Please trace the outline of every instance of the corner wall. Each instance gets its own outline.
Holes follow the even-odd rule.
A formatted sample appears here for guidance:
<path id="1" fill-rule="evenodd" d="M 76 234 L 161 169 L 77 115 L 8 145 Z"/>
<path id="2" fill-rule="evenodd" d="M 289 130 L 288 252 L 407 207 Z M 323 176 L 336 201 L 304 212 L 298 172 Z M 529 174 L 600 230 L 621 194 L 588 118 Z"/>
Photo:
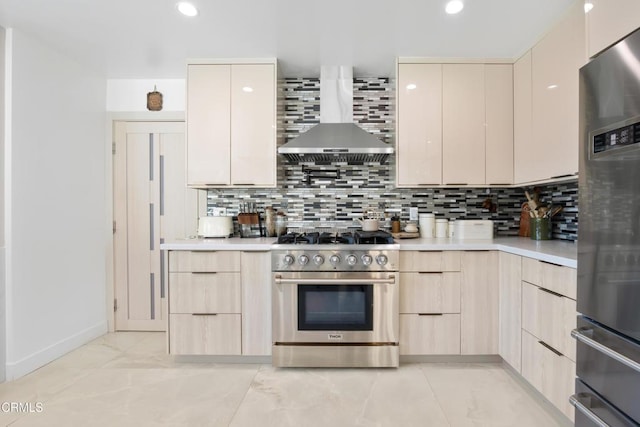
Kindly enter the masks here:
<path id="1" fill-rule="evenodd" d="M 10 121 L 6 125 L 10 134 L 6 141 L 7 167 L 5 171 L 6 233 L 7 346 L 6 375 L 9 380 L 22 376 L 106 332 L 105 270 L 106 234 L 104 218 L 105 206 L 105 128 L 106 80 L 100 75 L 20 31 L 8 29 L 7 33 L 8 83 Z"/>

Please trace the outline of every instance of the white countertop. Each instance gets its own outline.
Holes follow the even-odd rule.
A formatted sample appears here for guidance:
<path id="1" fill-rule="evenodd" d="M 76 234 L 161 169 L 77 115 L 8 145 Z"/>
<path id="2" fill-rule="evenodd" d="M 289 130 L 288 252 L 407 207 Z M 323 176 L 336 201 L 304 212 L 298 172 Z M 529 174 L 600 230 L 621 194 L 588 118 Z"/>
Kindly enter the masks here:
<path id="1" fill-rule="evenodd" d="M 230 238 L 192 238 L 178 239 L 161 244 L 160 248 L 164 250 L 212 251 L 219 250 L 259 251 L 267 251 L 271 250 L 271 246 L 276 243 L 277 238 L 273 237 L 265 238 L 248 238 L 232 237 Z"/>
<path id="2" fill-rule="evenodd" d="M 495 239 L 481 240 L 429 239 L 418 238 L 414 239 L 400 239 L 396 241 L 401 251 L 412 250 L 498 250 L 513 254 L 532 258 L 573 268 L 577 268 L 577 243 L 559 240 L 537 241 L 528 238 L 514 237 L 500 237 Z M 161 244 L 161 249 L 168 250 L 212 251 L 217 250 L 264 251 L 269 251 L 276 242 L 276 238 L 236 238 L 196 239 L 185 239 L 168 242 Z"/>

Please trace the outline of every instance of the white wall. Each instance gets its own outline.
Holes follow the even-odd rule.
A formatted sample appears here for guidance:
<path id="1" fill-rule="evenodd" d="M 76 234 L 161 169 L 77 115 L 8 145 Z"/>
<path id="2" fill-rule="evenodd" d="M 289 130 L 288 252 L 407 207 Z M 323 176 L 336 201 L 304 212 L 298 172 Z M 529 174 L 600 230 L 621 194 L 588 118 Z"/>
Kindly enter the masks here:
<path id="1" fill-rule="evenodd" d="M 7 140 L 6 201 L 6 225 L 7 355 L 7 379 L 13 379 L 33 370 L 86 342 L 106 332 L 105 261 L 107 243 L 104 216 L 106 211 L 105 190 L 105 131 L 106 79 L 80 64 L 23 33 L 9 29 L 7 35 L 10 121 L 7 125 L 10 136 Z"/>
<path id="2" fill-rule="evenodd" d="M 6 312 L 5 308 L 6 304 L 5 295 L 5 270 L 4 266 L 5 260 L 5 246 L 4 229 L 5 225 L 4 202 L 4 186 L 5 180 L 3 179 L 0 185 L 0 382 L 5 381 L 6 347 Z M 4 150 L 5 128 L 4 124 L 5 118 L 4 92 L 5 80 L 5 29 L 0 26 L 0 177 L 4 177 Z"/>
<path id="3" fill-rule="evenodd" d="M 186 88 L 184 79 L 109 79 L 107 82 L 107 111 L 114 112 L 127 112 L 148 111 L 146 107 L 147 97 L 147 93 L 152 92 L 155 86 L 158 92 L 163 93 L 163 107 L 162 111 L 185 111 L 185 94 Z"/>

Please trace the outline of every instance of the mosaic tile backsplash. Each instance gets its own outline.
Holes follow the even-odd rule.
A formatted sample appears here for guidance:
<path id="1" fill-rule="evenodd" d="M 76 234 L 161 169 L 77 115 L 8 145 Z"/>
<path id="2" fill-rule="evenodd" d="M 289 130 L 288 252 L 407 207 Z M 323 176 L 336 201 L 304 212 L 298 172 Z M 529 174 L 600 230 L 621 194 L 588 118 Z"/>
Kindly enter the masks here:
<path id="1" fill-rule="evenodd" d="M 268 205 L 287 212 L 290 228 L 346 228 L 358 226 L 354 220 L 367 211 L 384 211 L 388 217 L 399 216 L 403 222 L 409 220 L 409 207 L 417 207 L 420 213 L 433 212 L 438 218 L 457 219 L 493 219 L 496 236 L 513 236 L 518 234 L 522 204 L 526 201 L 523 188 L 448 188 L 398 189 L 394 188 L 395 158 L 391 155 L 387 164 L 348 165 L 344 164 L 322 165 L 290 165 L 278 158 L 278 187 L 274 189 L 208 189 L 208 208 L 211 213 L 214 207 L 225 207 L 230 214 L 238 214 L 239 203 L 254 202 L 261 211 Z M 354 121 L 386 143 L 394 144 L 394 84 L 387 78 L 355 78 L 354 83 Z M 281 82 L 284 98 L 284 135 L 285 143 L 319 122 L 320 104 L 320 83 L 318 78 L 285 79 Z M 576 241 L 578 218 L 578 182 L 539 186 L 541 200 L 545 203 L 564 206 L 564 210 L 553 219 L 553 238 Z M 339 179 L 326 178 L 314 179 L 309 183 L 304 179 L 307 166 L 330 174 L 337 169 L 341 172 Z"/>

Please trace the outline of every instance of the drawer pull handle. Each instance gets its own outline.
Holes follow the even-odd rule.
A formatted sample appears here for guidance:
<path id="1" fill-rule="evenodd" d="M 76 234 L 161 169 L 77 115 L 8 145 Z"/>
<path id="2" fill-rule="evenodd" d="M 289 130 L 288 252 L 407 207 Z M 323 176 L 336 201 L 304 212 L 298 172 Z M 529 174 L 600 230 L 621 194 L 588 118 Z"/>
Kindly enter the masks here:
<path id="1" fill-rule="evenodd" d="M 539 261 L 542 263 L 554 266 L 560 267 L 564 267 L 564 266 L 560 264 L 554 263 L 547 261 Z"/>
<path id="2" fill-rule="evenodd" d="M 204 274 L 217 274 L 217 272 L 198 271 L 194 271 L 190 273 L 193 274 L 197 274 L 195 275 Z"/>
<path id="3" fill-rule="evenodd" d="M 444 314 L 442 313 L 418 313 L 418 316 L 441 316 Z"/>
<path id="4" fill-rule="evenodd" d="M 417 273 L 423 275 L 441 275 L 444 273 L 440 272 L 435 272 L 425 271 L 421 271 Z"/>
<path id="5" fill-rule="evenodd" d="M 609 348 L 587 336 L 582 333 L 582 330 L 578 329 L 574 329 L 571 333 L 572 337 L 590 347 L 623 364 L 637 372 L 640 373 L 640 363 L 633 360 Z"/>
<path id="6" fill-rule="evenodd" d="M 418 250 L 419 253 L 441 253 L 444 251 L 440 250 Z"/>
<path id="7" fill-rule="evenodd" d="M 540 344 L 554 353 L 559 356 L 563 356 L 563 354 L 556 350 L 555 349 L 544 342 L 542 341 L 538 341 L 539 345 Z"/>
<path id="8" fill-rule="evenodd" d="M 588 408 L 584 405 L 578 400 L 577 395 L 573 395 L 569 397 L 569 402 L 579 411 L 592 421 L 592 422 L 599 427 L 611 427 Z"/>
<path id="9" fill-rule="evenodd" d="M 563 298 L 565 296 L 563 295 L 558 293 L 547 289 L 546 288 L 538 287 L 539 290 L 549 294 L 553 295 L 557 297 Z"/>
<path id="10" fill-rule="evenodd" d="M 205 251 L 199 250 L 193 250 L 189 252 L 196 254 L 194 253 L 215 253 L 218 251 L 214 250 L 209 250 Z"/>
<path id="11" fill-rule="evenodd" d="M 192 313 L 192 316 L 217 316 L 218 313 Z"/>

